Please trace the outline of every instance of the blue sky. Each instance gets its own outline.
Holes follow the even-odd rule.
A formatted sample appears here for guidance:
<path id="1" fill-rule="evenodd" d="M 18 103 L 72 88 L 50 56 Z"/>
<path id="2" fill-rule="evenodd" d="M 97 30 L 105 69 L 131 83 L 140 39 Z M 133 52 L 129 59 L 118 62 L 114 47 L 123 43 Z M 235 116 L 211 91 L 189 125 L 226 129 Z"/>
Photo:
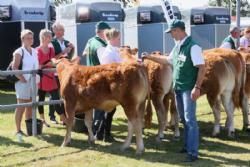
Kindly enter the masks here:
<path id="1" fill-rule="evenodd" d="M 189 8 L 194 7 L 207 5 L 209 0 L 172 0 L 172 2 L 175 6 L 176 5 L 181 8 Z"/>
<path id="2" fill-rule="evenodd" d="M 194 7 L 207 5 L 209 0 L 169 0 L 172 1 L 173 6 L 174 5 L 176 5 L 180 8 L 189 8 Z M 141 3 L 151 4 L 158 3 L 160 2 L 157 0 L 141 0 Z"/>

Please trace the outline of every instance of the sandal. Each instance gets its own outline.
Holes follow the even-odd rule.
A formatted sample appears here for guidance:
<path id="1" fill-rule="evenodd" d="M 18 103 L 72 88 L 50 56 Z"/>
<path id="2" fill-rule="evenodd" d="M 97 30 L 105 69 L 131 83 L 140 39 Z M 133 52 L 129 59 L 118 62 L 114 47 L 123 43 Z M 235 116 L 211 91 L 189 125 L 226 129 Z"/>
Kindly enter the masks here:
<path id="1" fill-rule="evenodd" d="M 44 119 L 42 122 L 46 127 L 50 127 L 50 126 Z"/>

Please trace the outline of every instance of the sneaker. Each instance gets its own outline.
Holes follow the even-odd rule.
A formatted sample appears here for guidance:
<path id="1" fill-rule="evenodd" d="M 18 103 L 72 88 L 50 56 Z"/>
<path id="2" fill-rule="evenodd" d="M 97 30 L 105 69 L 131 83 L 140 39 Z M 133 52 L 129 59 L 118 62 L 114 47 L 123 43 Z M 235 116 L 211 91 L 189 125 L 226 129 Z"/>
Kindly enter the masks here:
<path id="1" fill-rule="evenodd" d="M 195 156 L 188 154 L 188 155 L 184 161 L 185 162 L 193 162 L 197 160 L 199 159 L 197 158 L 199 157 Z"/>
<path id="2" fill-rule="evenodd" d="M 52 118 L 51 120 L 50 118 L 50 122 L 53 124 L 58 124 L 57 120 L 54 118 Z"/>
<path id="3" fill-rule="evenodd" d="M 98 133 L 96 135 L 96 139 L 98 140 L 102 140 L 101 141 L 105 138 L 104 137 L 102 134 Z"/>
<path id="4" fill-rule="evenodd" d="M 21 131 L 20 131 L 16 133 L 17 140 L 19 143 L 23 143 L 24 141 L 23 140 L 23 136 Z"/>
<path id="5" fill-rule="evenodd" d="M 27 133 L 26 135 L 21 129 L 19 132 L 16 133 L 21 133 L 21 135 L 27 137 Z"/>
<path id="6" fill-rule="evenodd" d="M 110 143 L 111 143 L 116 141 L 112 135 L 106 135 L 108 136 L 105 135 L 104 141 Z"/>
<path id="7" fill-rule="evenodd" d="M 50 126 L 44 119 L 42 122 L 46 127 L 50 127 Z"/>
<path id="8" fill-rule="evenodd" d="M 184 148 L 183 148 L 178 152 L 181 153 L 187 153 L 187 150 Z"/>

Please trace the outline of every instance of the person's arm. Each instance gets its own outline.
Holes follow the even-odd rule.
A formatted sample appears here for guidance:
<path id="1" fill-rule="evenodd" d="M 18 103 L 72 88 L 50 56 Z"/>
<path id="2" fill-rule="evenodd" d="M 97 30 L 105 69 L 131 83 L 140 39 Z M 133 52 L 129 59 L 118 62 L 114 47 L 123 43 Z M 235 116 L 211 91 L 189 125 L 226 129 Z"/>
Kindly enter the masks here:
<path id="1" fill-rule="evenodd" d="M 145 54 L 142 55 L 142 60 L 146 59 L 154 61 L 161 64 L 170 64 L 170 63 L 167 57 L 165 56 L 160 56 Z"/>
<path id="2" fill-rule="evenodd" d="M 200 97 L 201 89 L 202 89 L 201 86 L 204 79 L 205 73 L 205 64 L 204 59 L 202 53 L 202 49 L 198 45 L 194 45 L 191 49 L 191 58 L 194 65 L 194 66 L 198 68 L 198 72 L 196 82 L 194 88 L 192 89 L 191 96 L 192 100 L 196 100 Z"/>
<path id="3" fill-rule="evenodd" d="M 82 56 L 83 57 L 87 57 L 87 56 L 89 53 L 89 41 L 88 41 L 83 51 Z"/>
<path id="4" fill-rule="evenodd" d="M 108 64 L 111 60 L 110 61 L 110 57 L 107 52 L 106 54 L 105 51 L 105 47 L 101 47 L 99 48 L 98 48 L 96 52 L 97 52 L 97 56 L 99 60 L 100 64 Z"/>
<path id="5" fill-rule="evenodd" d="M 230 43 L 229 42 L 225 42 L 221 44 L 223 45 L 220 46 L 220 48 L 224 48 L 231 49 L 232 47 Z"/>
<path id="6" fill-rule="evenodd" d="M 74 52 L 74 45 L 68 41 L 66 42 L 65 43 L 66 48 L 65 48 L 62 53 L 64 56 L 65 54 L 67 58 L 68 57 L 70 60 L 73 56 Z"/>
<path id="7" fill-rule="evenodd" d="M 196 88 L 201 89 L 201 86 L 204 79 L 205 73 L 205 66 L 203 63 L 202 65 L 198 65 L 196 66 L 198 69 L 198 74 L 195 86 Z"/>
<path id="8" fill-rule="evenodd" d="M 239 47 L 241 47 L 245 48 L 245 44 L 246 46 L 245 42 L 246 43 L 243 37 L 240 38 Z"/>
<path id="9" fill-rule="evenodd" d="M 13 59 L 12 68 L 14 70 L 20 70 L 18 68 L 22 60 L 22 56 L 23 56 L 25 55 L 21 55 L 19 52 L 15 52 L 13 55 Z M 16 73 L 16 77 L 22 82 L 26 82 L 26 81 L 23 75 L 22 74 L 18 74 L 18 76 Z"/>

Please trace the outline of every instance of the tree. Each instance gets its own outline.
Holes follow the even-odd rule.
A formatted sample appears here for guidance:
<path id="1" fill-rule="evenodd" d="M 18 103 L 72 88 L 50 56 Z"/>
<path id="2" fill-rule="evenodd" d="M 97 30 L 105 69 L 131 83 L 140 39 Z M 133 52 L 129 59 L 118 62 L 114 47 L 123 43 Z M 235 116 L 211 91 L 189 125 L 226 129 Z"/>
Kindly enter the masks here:
<path id="1" fill-rule="evenodd" d="M 65 4 L 72 3 L 72 0 L 51 0 L 54 1 L 55 6 L 59 6 L 61 4 Z"/>
<path id="2" fill-rule="evenodd" d="M 124 7 L 127 7 L 134 6 L 138 5 L 140 0 L 112 0 L 114 1 L 118 1 L 122 3 Z M 50 0 L 54 2 L 55 6 L 59 6 L 61 4 L 67 4 L 72 3 L 72 0 Z"/>
<path id="3" fill-rule="evenodd" d="M 230 9 L 230 1 L 231 3 L 232 15 L 235 16 L 236 14 L 236 4 L 237 0 L 209 0 L 209 5 L 212 6 L 221 6 L 226 7 Z M 241 1 L 241 6 L 240 10 L 241 16 L 248 16 L 250 14 L 249 10 L 250 12 L 250 5 L 248 1 L 249 0 L 241 0 L 240 3 Z"/>
<path id="4" fill-rule="evenodd" d="M 140 0 L 115 0 L 113 1 L 118 1 L 122 3 L 124 7 L 128 7 L 135 6 L 139 4 Z"/>

